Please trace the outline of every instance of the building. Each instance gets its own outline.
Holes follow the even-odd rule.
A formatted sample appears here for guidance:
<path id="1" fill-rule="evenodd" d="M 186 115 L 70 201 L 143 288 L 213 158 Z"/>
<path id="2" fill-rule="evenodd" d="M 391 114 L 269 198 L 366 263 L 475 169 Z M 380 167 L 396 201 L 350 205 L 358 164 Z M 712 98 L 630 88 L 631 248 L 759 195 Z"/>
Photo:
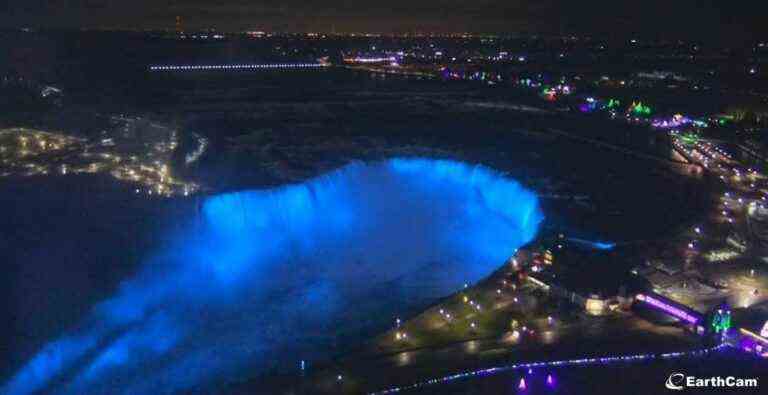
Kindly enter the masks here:
<path id="1" fill-rule="evenodd" d="M 760 254 L 768 253 L 768 209 L 761 205 L 750 204 L 748 208 L 746 217 L 748 230 L 748 243 L 753 250 Z"/>
<path id="2" fill-rule="evenodd" d="M 753 352 L 760 356 L 768 358 L 768 306 L 759 306 L 751 308 L 738 310 L 735 312 L 734 320 L 739 328 L 738 332 L 739 336 L 739 346 L 744 350 L 748 352 Z"/>
<path id="3" fill-rule="evenodd" d="M 615 250 L 611 249 L 593 249 L 571 245 L 555 251 L 552 265 L 545 267 L 539 271 L 531 273 L 527 276 L 529 282 L 553 294 L 564 298 L 575 304 L 583 307 L 588 314 L 601 315 L 613 310 L 630 307 L 636 294 L 647 290 L 651 287 L 647 280 L 630 272 L 628 259 Z"/>

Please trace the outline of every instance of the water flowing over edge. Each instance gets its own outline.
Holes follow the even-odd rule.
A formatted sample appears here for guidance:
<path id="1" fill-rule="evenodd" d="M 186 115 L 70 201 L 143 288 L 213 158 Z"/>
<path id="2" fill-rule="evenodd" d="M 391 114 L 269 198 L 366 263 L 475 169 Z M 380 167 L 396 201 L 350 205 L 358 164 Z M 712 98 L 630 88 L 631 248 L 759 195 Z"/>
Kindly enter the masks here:
<path id="1" fill-rule="evenodd" d="M 77 327 L 47 345 L 1 388 L 3 393 L 24 394 L 44 389 L 57 393 L 107 392 L 140 393 L 169 393 L 228 378 L 247 368 L 250 374 L 281 366 L 286 353 L 316 358 L 339 336 L 351 338 L 379 330 L 395 311 L 418 309 L 458 289 L 463 283 L 478 281 L 494 270 L 519 247 L 533 239 L 543 218 L 536 195 L 491 169 L 447 160 L 397 158 L 381 162 L 355 163 L 303 183 L 271 189 L 228 193 L 207 198 L 201 210 L 178 234 L 173 234 L 170 246 L 149 256 L 142 271 L 122 284 L 115 296 L 97 304 Z"/>

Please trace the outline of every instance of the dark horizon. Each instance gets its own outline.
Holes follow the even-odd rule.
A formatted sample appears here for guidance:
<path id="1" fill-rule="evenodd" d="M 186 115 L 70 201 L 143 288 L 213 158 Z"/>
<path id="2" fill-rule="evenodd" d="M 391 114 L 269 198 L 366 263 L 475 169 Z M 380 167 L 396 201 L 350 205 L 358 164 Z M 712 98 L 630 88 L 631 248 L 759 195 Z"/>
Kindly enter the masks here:
<path id="1" fill-rule="evenodd" d="M 673 2 L 649 0 L 642 3 L 616 4 L 601 0 L 587 4 L 557 0 L 504 2 L 497 0 L 482 0 L 478 2 L 460 2 L 452 0 L 429 0 L 417 3 L 395 0 L 385 3 L 330 0 L 308 4 L 295 0 L 269 1 L 258 5 L 242 0 L 213 3 L 201 0 L 156 2 L 145 0 L 134 1 L 108 0 L 71 1 L 66 4 L 30 3 L 22 0 L 10 0 L 4 7 L 0 6 L 0 24 L 9 28 L 137 30 L 175 30 L 177 16 L 181 16 L 184 30 L 214 29 L 224 32 L 255 30 L 278 32 L 359 33 L 401 34 L 412 33 L 537 34 L 556 35 L 633 36 L 656 39 L 677 39 L 737 43 L 744 40 L 760 40 L 768 36 L 768 27 L 761 23 L 759 14 L 749 7 L 724 7 L 716 1 L 701 1 L 685 0 Z"/>

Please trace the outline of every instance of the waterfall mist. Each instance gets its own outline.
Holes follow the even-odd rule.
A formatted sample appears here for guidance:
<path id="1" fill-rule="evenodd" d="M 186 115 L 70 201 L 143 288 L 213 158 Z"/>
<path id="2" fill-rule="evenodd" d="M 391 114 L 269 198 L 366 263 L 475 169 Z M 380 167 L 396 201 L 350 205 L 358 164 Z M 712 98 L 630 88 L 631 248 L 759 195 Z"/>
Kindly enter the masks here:
<path id="1" fill-rule="evenodd" d="M 183 230 L 172 235 L 168 246 L 151 254 L 138 274 L 126 280 L 112 297 L 94 306 L 90 313 L 59 338 L 51 341 L 0 388 L 2 393 L 24 394 L 42 390 L 55 393 L 169 393 L 271 371 L 296 368 L 299 359 L 314 360 L 327 354 L 337 342 L 357 343 L 391 325 L 396 315 L 417 311 L 470 283 L 478 281 L 499 267 L 517 248 L 533 239 L 543 218 L 535 194 L 491 169 L 452 161 L 398 158 L 375 163 L 355 163 L 303 183 L 265 190 L 250 190 L 209 197 Z"/>

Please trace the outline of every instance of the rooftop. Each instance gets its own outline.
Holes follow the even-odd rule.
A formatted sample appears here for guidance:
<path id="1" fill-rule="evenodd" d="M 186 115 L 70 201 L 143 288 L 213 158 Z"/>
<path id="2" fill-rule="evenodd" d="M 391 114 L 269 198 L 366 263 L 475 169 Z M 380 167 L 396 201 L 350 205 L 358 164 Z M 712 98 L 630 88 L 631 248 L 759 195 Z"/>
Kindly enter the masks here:
<path id="1" fill-rule="evenodd" d="M 615 296 L 623 292 L 631 293 L 647 289 L 647 282 L 640 277 L 630 273 L 631 258 L 621 254 L 621 251 L 613 249 L 594 249 L 570 245 L 565 248 L 554 251 L 554 265 L 533 276 L 549 284 L 555 284 L 568 290 L 584 296 L 596 294 L 606 297 Z"/>

